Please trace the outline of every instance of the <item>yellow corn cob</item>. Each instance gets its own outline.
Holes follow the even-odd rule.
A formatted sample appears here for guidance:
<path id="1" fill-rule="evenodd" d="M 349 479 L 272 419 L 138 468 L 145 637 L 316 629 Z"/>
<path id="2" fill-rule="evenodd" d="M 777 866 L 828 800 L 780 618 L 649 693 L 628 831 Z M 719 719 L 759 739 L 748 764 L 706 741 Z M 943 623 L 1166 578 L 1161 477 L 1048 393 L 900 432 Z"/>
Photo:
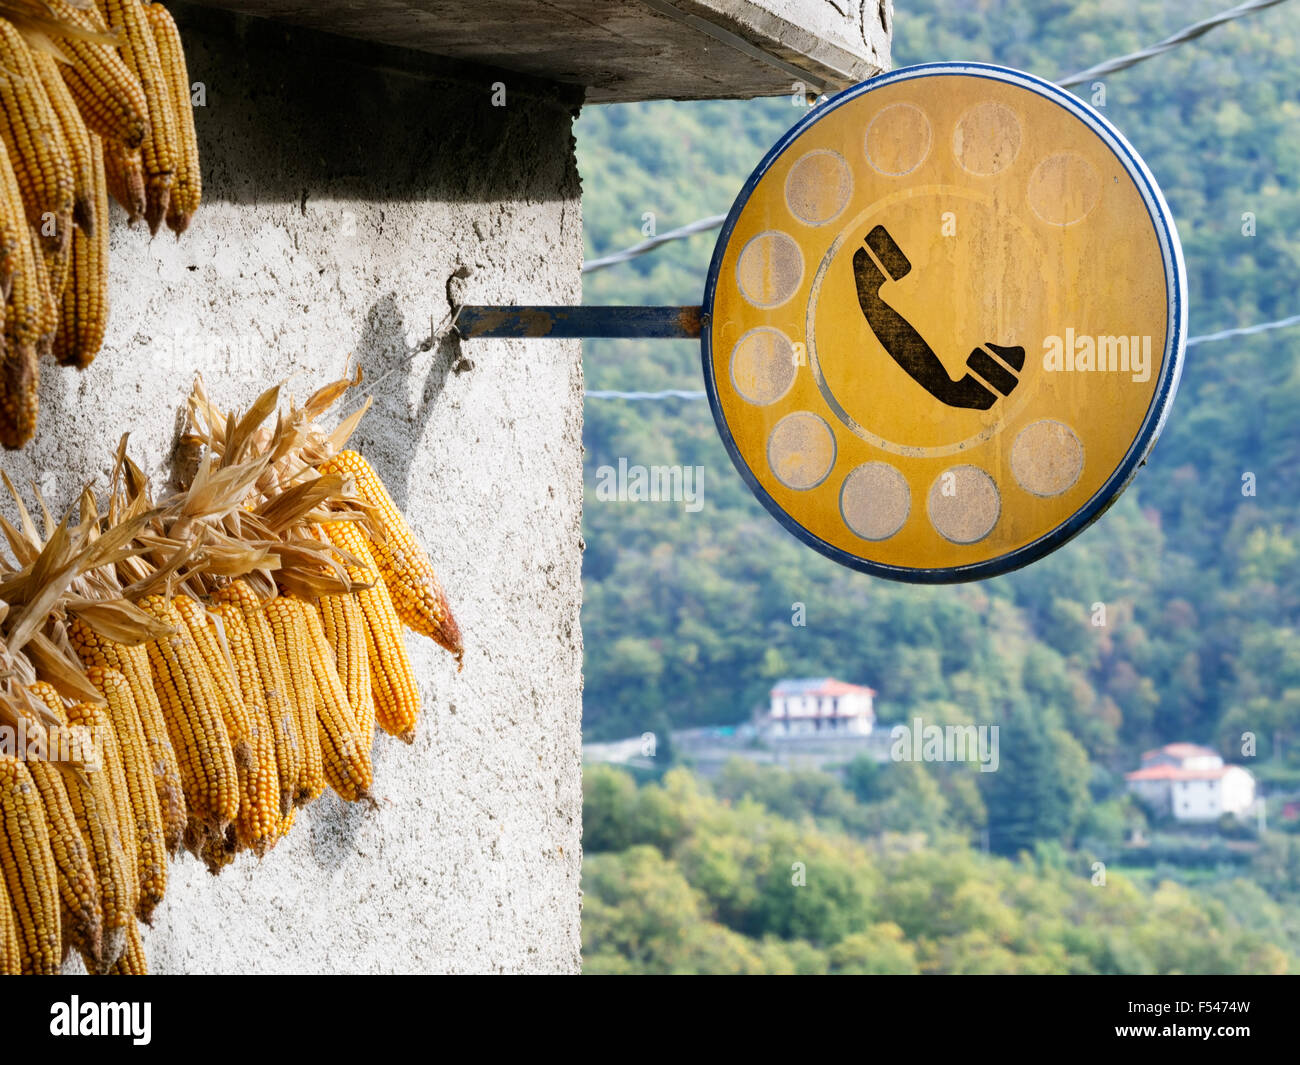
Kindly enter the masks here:
<path id="1" fill-rule="evenodd" d="M 12 278 L 20 263 L 20 247 L 27 242 L 27 224 L 15 175 L 2 140 L 0 140 L 0 294 L 7 300 L 12 286 Z"/>
<path id="2" fill-rule="evenodd" d="M 128 864 L 129 873 L 136 884 L 134 914 L 139 905 L 139 848 L 129 787 L 126 779 L 125 766 L 112 724 L 106 708 L 88 703 L 79 703 L 70 707 L 67 712 L 68 722 L 74 726 L 83 726 L 91 732 L 99 750 L 117 825 L 120 843 Z"/>
<path id="3" fill-rule="evenodd" d="M 330 787 L 347 802 L 367 797 L 374 778 L 369 748 L 365 745 L 363 733 L 349 704 L 346 691 L 335 666 L 335 655 L 328 642 L 320 616 L 309 605 L 303 604 L 308 641 L 308 654 L 314 689 L 319 739 L 323 757 L 325 778 Z"/>
<path id="4" fill-rule="evenodd" d="M 296 820 L 297 812 L 297 807 L 291 807 L 288 813 L 281 818 L 278 828 L 278 834 L 279 838 L 284 838 L 292 828 Z"/>
<path id="5" fill-rule="evenodd" d="M 56 61 L 48 53 L 32 51 L 33 65 L 50 105 L 50 111 L 63 148 L 70 162 L 73 181 L 73 197 L 71 209 L 57 216 L 52 222 L 51 238 L 40 242 L 55 304 L 61 299 L 71 270 L 73 223 L 92 226 L 91 205 L 92 185 L 90 136 L 58 70 Z M 41 228 L 42 235 L 48 227 L 44 221 Z"/>
<path id="6" fill-rule="evenodd" d="M 370 665 L 376 721 L 387 732 L 408 743 L 413 742 L 421 704 L 416 679 L 404 644 L 401 624 L 386 586 L 380 578 L 366 539 L 353 522 L 340 522 L 327 525 L 325 531 L 332 543 L 358 560 L 360 566 L 348 566 L 349 576 L 356 582 L 371 585 L 355 594 L 366 623 L 367 654 Z"/>
<path id="7" fill-rule="evenodd" d="M 172 104 L 152 31 L 140 0 L 98 0 L 98 6 L 110 29 L 118 32 L 121 55 L 142 85 L 148 106 L 149 128 L 141 145 L 145 177 L 147 204 L 145 216 L 152 233 L 156 233 L 166 214 L 177 163 L 175 118 L 172 113 Z"/>
<path id="8" fill-rule="evenodd" d="M 208 664 L 215 682 L 218 702 L 231 744 L 239 779 L 240 805 L 237 821 L 227 835 L 231 842 L 250 847 L 263 854 L 273 840 L 280 807 L 279 789 L 274 760 L 274 746 L 265 712 L 247 706 L 243 696 L 243 686 L 237 676 L 233 661 L 234 647 L 223 641 L 205 609 L 190 597 L 178 596 L 173 602 Z M 222 861 L 215 870 L 209 862 L 209 869 L 214 872 L 229 861 Z M 214 847 L 213 854 L 225 854 Z M 241 651 L 249 649 L 241 642 Z"/>
<path id="9" fill-rule="evenodd" d="M 178 757 L 170 738 L 158 695 L 154 687 L 149 659 L 145 646 L 128 647 L 106 639 L 97 633 L 82 619 L 74 617 L 68 623 L 68 633 L 72 646 L 85 665 L 117 670 L 125 677 L 134 699 L 148 747 L 148 755 L 164 825 L 166 845 L 169 852 L 175 853 L 182 844 L 187 816 Z"/>
<path id="10" fill-rule="evenodd" d="M 116 961 L 125 946 L 126 929 L 134 920 L 139 901 L 139 887 L 134 864 L 129 860 L 123 842 L 126 831 L 119 824 L 109 775 L 105 766 L 93 767 L 88 765 L 83 772 L 65 774 L 67 794 L 79 830 L 89 850 L 103 915 L 102 948 L 96 961 L 101 972 Z M 71 726 L 72 733 L 85 732 L 77 726 Z"/>
<path id="11" fill-rule="evenodd" d="M 160 595 L 144 596 L 137 606 L 176 631 L 173 635 L 151 640 L 146 647 L 167 730 L 180 763 L 180 774 L 187 807 L 186 845 L 197 854 L 208 837 L 220 833 L 238 816 L 239 794 L 237 771 L 206 663 L 175 608 Z"/>
<path id="12" fill-rule="evenodd" d="M 302 766 L 302 745 L 296 718 L 297 714 L 281 664 L 275 640 L 259 599 L 245 581 L 237 580 L 219 590 L 215 597 L 217 611 L 225 626 L 246 706 L 253 706 L 261 709 L 270 725 L 280 798 L 279 814 L 283 818 L 291 812 Z"/>
<path id="13" fill-rule="evenodd" d="M 23 974 L 55 974 L 60 964 L 60 922 L 57 883 L 49 835 L 39 795 L 30 774 L 22 762 L 12 756 L 0 756 L 0 869 L 15 916 L 20 942 L 20 969 Z"/>
<path id="14" fill-rule="evenodd" d="M 218 708 L 221 713 L 236 764 L 251 762 L 252 749 L 248 739 L 251 729 L 241 692 L 225 650 L 211 625 L 205 609 L 193 598 L 183 595 L 174 597 L 170 602 L 191 636 L 213 680 Z"/>
<path id="15" fill-rule="evenodd" d="M 143 164 L 140 148 L 128 149 L 119 144 L 104 141 L 105 176 L 108 192 L 128 214 L 128 224 L 133 225 L 144 218 L 147 205 Z"/>
<path id="16" fill-rule="evenodd" d="M 110 970 L 110 975 L 149 975 L 139 925 L 133 921 L 127 932 L 125 949 Z"/>
<path id="17" fill-rule="evenodd" d="M 315 700 L 302 601 L 295 597 L 282 595 L 267 603 L 263 609 L 272 634 L 289 694 L 289 701 L 295 712 L 302 755 L 298 782 L 294 797 L 295 804 L 301 806 L 310 803 L 322 794 L 326 786 L 322 753 L 316 722 Z"/>
<path id="18" fill-rule="evenodd" d="M 371 552 L 401 620 L 416 632 L 431 638 L 454 655 L 459 665 L 464 656 L 461 635 L 428 555 L 420 545 L 380 479 L 368 462 L 357 451 L 342 451 L 320 467 L 321 472 L 354 476 L 359 494 L 371 507 L 384 535 L 370 542 Z"/>
<path id="19" fill-rule="evenodd" d="M 94 213 L 100 220 L 93 233 L 78 227 L 73 232 L 70 257 L 70 279 L 61 301 L 59 325 L 55 337 L 53 354 L 58 363 L 84 369 L 90 365 L 102 346 L 106 331 L 108 308 L 109 235 L 107 189 L 103 160 L 102 142 L 94 136 L 92 146 Z"/>
<path id="20" fill-rule="evenodd" d="M 4 877 L 0 874 L 0 976 L 15 976 L 21 974 L 22 954 L 16 916 L 10 901 Z"/>
<path id="21" fill-rule="evenodd" d="M 63 227 L 66 238 L 63 244 L 55 246 L 45 243 L 39 244 L 39 250 L 42 254 L 48 294 L 48 301 L 46 309 L 47 321 L 53 315 L 54 331 L 49 334 L 48 342 L 52 345 L 59 325 L 59 307 L 69 279 L 72 267 L 72 245 L 73 229 L 70 212 Z M 51 353 L 42 350 L 42 354 Z"/>
<path id="22" fill-rule="evenodd" d="M 101 955 L 103 924 L 102 904 L 89 847 L 80 832 L 62 773 L 55 764 L 44 761 L 28 761 L 27 768 L 41 799 L 55 870 L 61 917 L 60 955 L 64 956 L 72 949 L 96 959 Z"/>
<path id="23" fill-rule="evenodd" d="M 375 714 L 369 658 L 366 643 L 366 622 L 356 595 L 335 595 L 321 597 L 318 601 L 318 610 L 326 638 L 334 653 L 336 667 L 361 734 L 363 747 L 368 752 L 372 749 Z"/>
<path id="24" fill-rule="evenodd" d="M 43 265 L 35 256 L 18 185 L 6 150 L 0 164 L 0 214 L 3 218 L 6 246 L 11 239 L 15 244 L 7 262 L 11 269 L 7 282 L 8 298 L 4 308 L 4 343 L 0 358 L 0 444 L 9 449 L 22 448 L 34 434 L 37 422 L 39 373 L 37 345 L 41 337 L 45 308 L 41 277 Z"/>
<path id="25" fill-rule="evenodd" d="M 33 695 L 57 717 L 62 719 L 66 711 L 66 704 L 57 689 L 49 682 L 38 680 L 27 686 L 29 693 Z"/>
<path id="26" fill-rule="evenodd" d="M 164 820 L 158 798 L 153 769 L 150 764 L 148 743 L 132 691 L 124 675 L 117 670 L 92 665 L 87 668 L 87 677 L 104 698 L 123 769 L 135 832 L 140 898 L 137 916 L 148 924 L 157 905 L 164 897 L 167 878 L 167 857 Z"/>
<path id="27" fill-rule="evenodd" d="M 186 230 L 201 201 L 202 182 L 189 76 L 180 34 L 169 11 L 161 3 L 151 3 L 146 8 L 147 17 L 153 33 L 166 85 L 170 94 L 176 134 L 177 167 L 166 216 L 167 224 L 178 236 Z"/>
<path id="28" fill-rule="evenodd" d="M 28 222 L 48 242 L 58 244 L 66 237 L 66 230 L 59 228 L 62 219 L 70 217 L 74 204 L 75 185 L 71 160 L 50 101 L 42 85 L 31 51 L 15 27 L 5 19 L 0 19 L 0 68 L 8 75 L 0 79 L 0 132 L 18 179 Z"/>
<path id="29" fill-rule="evenodd" d="M 92 170 L 93 162 L 91 149 L 92 137 L 64 80 L 57 61 L 46 52 L 33 52 L 34 62 L 60 128 L 73 167 L 74 189 L 73 222 L 88 232 L 92 232 L 96 223 L 94 212 L 94 188 Z"/>
<path id="30" fill-rule="evenodd" d="M 52 287 L 51 266 L 47 257 L 49 250 L 48 245 L 43 245 L 33 228 L 29 233 L 33 254 L 33 261 L 37 264 L 36 281 L 38 288 L 38 300 L 41 308 L 40 333 L 37 340 L 36 349 L 40 355 L 48 355 L 52 353 L 53 343 L 59 320 L 59 304 Z M 66 268 L 67 263 L 65 259 L 63 268 L 55 268 L 59 273 Z M 70 238 L 70 230 L 65 234 Z"/>
<path id="31" fill-rule="evenodd" d="M 49 748 L 57 738 L 31 715 L 25 715 L 29 738 L 40 733 L 47 748 L 40 759 L 29 759 L 26 765 L 41 800 L 54 863 L 60 906 L 61 958 L 74 949 L 93 959 L 100 958 L 102 947 L 103 913 L 97 880 L 89 847 L 78 826 L 69 795 L 67 778 L 62 768 L 53 760 L 59 755 Z M 37 681 L 28 690 L 44 704 L 59 722 L 63 720 L 63 700 L 51 685 Z"/>
<path id="32" fill-rule="evenodd" d="M 72 726 L 82 726 L 92 734 L 101 756 L 101 768 L 94 772 L 101 779 L 95 791 L 96 801 L 102 805 L 107 800 L 113 811 L 111 819 L 116 829 L 112 839 L 120 849 L 121 863 L 113 862 L 112 869 L 123 877 L 122 898 L 118 903 L 120 927 L 111 916 L 109 902 L 104 902 L 105 924 L 101 966 L 113 964 L 125 948 L 126 929 L 133 926 L 142 905 L 141 880 L 139 873 L 139 848 L 131 799 L 122 757 L 107 709 L 93 704 L 81 703 L 69 707 L 66 717 Z M 97 878 L 102 885 L 104 879 L 101 873 Z"/>
<path id="33" fill-rule="evenodd" d="M 105 139 L 138 149 L 144 138 L 148 125 L 148 106 L 143 87 L 113 45 L 71 37 L 62 37 L 58 45 L 70 61 L 62 66 L 61 72 L 88 128 Z M 43 0 L 58 18 L 92 31 L 105 32 L 106 26 L 100 11 L 93 6 L 85 8 L 75 7 L 66 0 Z"/>

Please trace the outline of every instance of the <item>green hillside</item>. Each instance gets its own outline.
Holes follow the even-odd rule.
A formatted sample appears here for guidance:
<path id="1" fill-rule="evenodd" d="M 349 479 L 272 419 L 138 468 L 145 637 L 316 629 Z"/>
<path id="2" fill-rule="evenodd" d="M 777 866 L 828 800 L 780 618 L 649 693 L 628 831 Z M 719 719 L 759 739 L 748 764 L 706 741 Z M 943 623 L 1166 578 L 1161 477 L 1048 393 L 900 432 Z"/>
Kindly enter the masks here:
<path id="1" fill-rule="evenodd" d="M 1012 860 L 984 855 L 948 829 L 942 802 L 898 804 L 890 794 L 865 803 L 821 774 L 751 771 L 734 762 L 712 788 L 682 769 L 639 789 L 623 771 L 590 766 L 585 775 L 583 953 L 586 973 L 865 974 L 1273 974 L 1296 970 L 1300 953 L 1300 927 L 1295 918 L 1300 879 L 1300 839 L 1279 835 L 1259 851 L 1247 873 L 1190 885 L 1102 870 L 1090 854 L 1043 845 Z"/>

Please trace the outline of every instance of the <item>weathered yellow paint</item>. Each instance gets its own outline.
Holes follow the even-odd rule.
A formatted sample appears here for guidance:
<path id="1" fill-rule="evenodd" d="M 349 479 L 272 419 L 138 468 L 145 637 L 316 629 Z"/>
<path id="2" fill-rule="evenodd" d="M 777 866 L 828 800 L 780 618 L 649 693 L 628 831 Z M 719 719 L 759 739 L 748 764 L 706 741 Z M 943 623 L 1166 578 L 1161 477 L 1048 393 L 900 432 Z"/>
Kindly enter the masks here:
<path id="1" fill-rule="evenodd" d="M 708 327 L 718 406 L 742 459 L 771 498 L 806 531 L 858 559 L 905 568 L 952 568 L 986 562 L 1033 543 L 1083 508 L 1121 463 L 1139 433 L 1160 381 L 1169 307 L 1161 245 L 1141 193 L 1123 163 L 1088 125 L 1052 100 L 1021 86 L 969 75 L 945 74 L 887 84 L 836 107 L 791 142 L 752 189 L 722 254 Z M 885 347 L 907 347 L 878 312 L 878 331 L 869 324 L 855 277 L 854 258 L 876 227 L 884 227 L 911 269 L 874 287 L 880 299 L 912 326 L 942 364 L 949 398 L 990 396 L 988 409 L 951 405 L 932 394 Z M 1133 337 L 1150 358 L 1144 370 L 1046 370 L 1052 337 L 1072 340 L 1085 355 L 1089 338 Z M 975 348 L 989 344 L 1023 349 L 1023 371 L 983 354 L 995 368 L 959 387 Z M 888 265 L 884 254 L 863 253 L 861 276 Z M 1015 386 L 1003 396 L 992 377 Z"/>

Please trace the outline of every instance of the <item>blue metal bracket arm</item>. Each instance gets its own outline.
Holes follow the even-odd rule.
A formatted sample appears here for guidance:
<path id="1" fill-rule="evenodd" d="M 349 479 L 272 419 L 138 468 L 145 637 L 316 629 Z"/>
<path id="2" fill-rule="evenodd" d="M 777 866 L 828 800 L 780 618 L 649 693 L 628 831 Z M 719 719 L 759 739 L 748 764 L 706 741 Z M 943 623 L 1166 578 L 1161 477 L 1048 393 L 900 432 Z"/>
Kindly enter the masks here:
<path id="1" fill-rule="evenodd" d="M 703 318 L 702 307 L 696 306 L 462 306 L 456 315 L 454 327 L 462 338 L 667 338 L 700 339 Z"/>

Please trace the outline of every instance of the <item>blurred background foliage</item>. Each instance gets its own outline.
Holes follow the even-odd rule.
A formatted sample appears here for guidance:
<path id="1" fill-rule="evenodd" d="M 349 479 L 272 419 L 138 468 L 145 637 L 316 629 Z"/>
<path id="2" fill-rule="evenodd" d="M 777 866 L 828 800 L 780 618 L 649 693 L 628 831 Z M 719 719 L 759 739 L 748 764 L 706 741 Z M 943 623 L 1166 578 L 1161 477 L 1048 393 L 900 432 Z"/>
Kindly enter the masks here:
<path id="1" fill-rule="evenodd" d="M 1294 836 L 1269 834 L 1249 862 L 1202 883 L 1136 883 L 1116 875 L 1104 891 L 1090 886 L 1087 846 L 1115 846 L 1134 819 L 1119 786 L 1142 750 L 1174 740 L 1205 742 L 1277 787 L 1300 787 L 1300 327 L 1191 347 L 1172 418 L 1146 467 L 1106 517 L 1060 551 L 1024 570 L 979 585 L 915 588 L 853 574 L 800 545 L 763 511 L 730 465 L 704 401 L 586 403 L 585 734 L 590 740 L 747 719 L 777 677 L 831 675 L 875 687 L 881 719 L 1001 723 L 1003 770 L 985 775 L 901 765 L 850 769 L 842 782 L 717 780 L 717 794 L 682 771 L 643 787 L 604 769 L 588 770 L 585 938 L 589 970 L 880 971 L 1269 971 L 1296 961 L 1300 864 Z M 1300 314 L 1300 7 L 1286 3 L 1104 80 L 1104 113 L 1138 149 L 1162 186 L 1181 233 L 1189 277 L 1191 335 Z M 588 106 L 577 125 L 589 257 L 639 241 L 646 211 L 660 232 L 726 209 L 772 142 L 806 111 L 787 96 L 759 101 Z M 987 60 L 1055 78 L 1150 43 L 1227 5 L 1221 0 L 898 0 L 894 66 L 944 59 Z M 715 236 L 706 233 L 586 278 L 586 303 L 698 304 Z M 589 389 L 701 389 L 698 346 L 687 342 L 588 341 L 584 354 Z M 595 468 L 629 463 L 704 466 L 704 510 L 596 500 Z M 789 891 L 790 862 L 825 862 L 816 891 Z M 1242 759 L 1242 732 L 1257 736 L 1257 757 Z M 807 627 L 791 626 L 792 603 L 805 604 Z M 1092 625 L 1093 603 L 1106 604 L 1106 626 Z"/>

